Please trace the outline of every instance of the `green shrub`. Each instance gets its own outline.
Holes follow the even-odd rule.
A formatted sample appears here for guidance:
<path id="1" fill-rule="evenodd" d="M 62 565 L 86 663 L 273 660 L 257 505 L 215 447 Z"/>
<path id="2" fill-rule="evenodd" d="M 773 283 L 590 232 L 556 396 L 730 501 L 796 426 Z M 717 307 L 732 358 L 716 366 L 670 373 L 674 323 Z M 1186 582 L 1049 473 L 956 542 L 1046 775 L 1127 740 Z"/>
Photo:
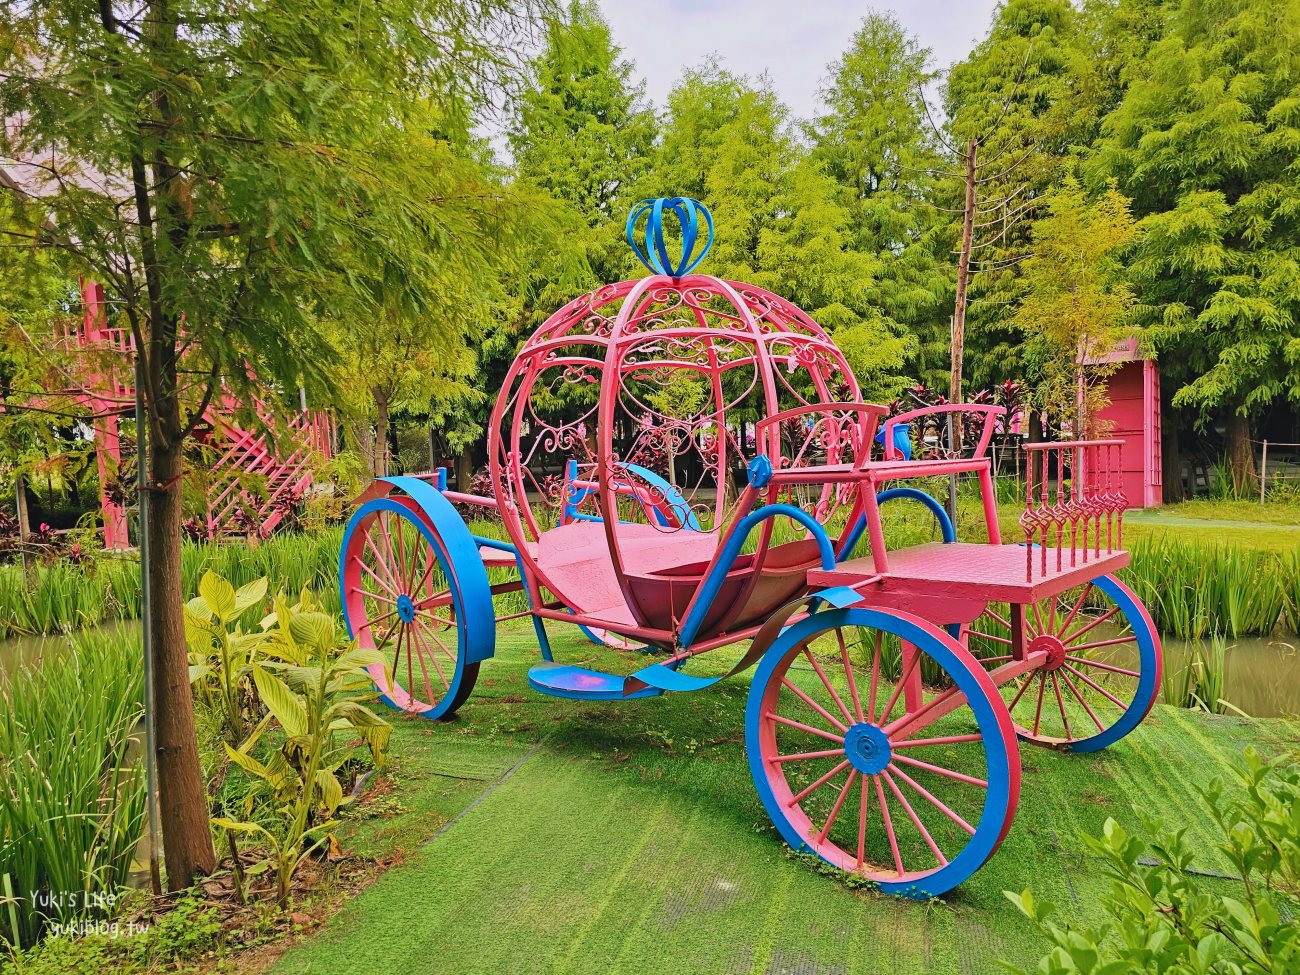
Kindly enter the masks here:
<path id="1" fill-rule="evenodd" d="M 336 737 L 341 731 L 365 741 L 377 766 L 386 760 L 391 727 L 362 703 L 375 695 L 368 667 L 386 663 L 378 651 L 340 642 L 334 616 L 324 612 L 305 589 L 299 602 L 291 606 L 283 596 L 275 598 L 275 612 L 262 623 L 266 636 L 249 666 L 258 697 L 283 734 L 283 742 L 262 761 L 254 750 L 269 722 L 262 722 L 238 748 L 225 745 L 228 758 L 264 789 L 248 793 L 251 800 L 263 799 L 274 811 L 253 808 L 246 819 L 213 818 L 212 825 L 229 833 L 233 864 L 240 863 L 233 838 L 238 834 L 251 837 L 270 854 L 247 873 L 274 872 L 278 906 L 287 908 L 291 879 L 303 861 L 331 841 L 337 810 L 348 801 L 337 775 L 348 753 L 336 745 Z M 226 582 L 226 591 L 212 598 L 234 611 L 236 594 Z M 241 900 L 243 876 L 236 867 L 236 879 Z M 210 597 L 220 588 L 215 581 L 208 584 Z"/>
<path id="2" fill-rule="evenodd" d="M 1035 900 L 1029 891 L 1008 895 L 1052 945 L 1034 970 L 1041 975 L 1124 975 L 1136 973 L 1192 975 L 1300 972 L 1300 769 L 1292 756 L 1267 764 L 1252 750 L 1247 750 L 1245 768 L 1239 772 L 1240 792 L 1229 799 L 1218 779 L 1203 794 L 1220 839 L 1219 846 L 1241 879 L 1241 885 L 1229 893 L 1193 868 L 1196 854 L 1187 839 L 1187 830 L 1146 819 L 1143 837 L 1131 835 L 1113 819 L 1107 820 L 1102 838 L 1083 837 L 1112 884 L 1102 903 L 1108 919 L 1098 927 L 1080 927 L 1051 920 L 1051 906 Z"/>

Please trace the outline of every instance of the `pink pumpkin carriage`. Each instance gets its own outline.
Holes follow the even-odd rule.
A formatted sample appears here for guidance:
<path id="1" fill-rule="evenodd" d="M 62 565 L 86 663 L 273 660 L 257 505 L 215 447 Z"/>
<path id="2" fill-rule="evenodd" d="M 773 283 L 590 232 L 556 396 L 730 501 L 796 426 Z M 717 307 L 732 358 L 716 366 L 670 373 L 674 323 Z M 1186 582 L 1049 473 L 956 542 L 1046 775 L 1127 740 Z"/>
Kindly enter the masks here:
<path id="1" fill-rule="evenodd" d="M 1030 446 L 1022 544 L 1002 544 L 988 447 L 1003 411 L 993 406 L 944 406 L 897 415 L 861 400 L 855 376 L 829 335 L 797 307 L 761 288 L 691 272 L 712 243 L 712 220 L 700 203 L 675 199 L 647 201 L 628 218 L 628 239 L 652 275 L 603 287 L 564 306 L 522 345 L 499 394 L 488 431 L 492 497 L 448 491 L 444 475 L 384 478 L 367 494 L 346 528 L 339 567 L 345 615 L 355 639 L 393 654 L 392 665 L 374 668 L 375 683 L 390 706 L 430 718 L 446 718 L 465 702 L 496 642 L 493 596 L 521 588 L 543 658 L 528 674 L 534 690 L 559 697 L 615 701 L 699 690 L 756 665 L 745 718 L 748 759 L 760 799 L 786 842 L 898 894 L 939 895 L 965 880 L 997 849 L 1013 821 L 1020 787 L 1019 739 L 1064 750 L 1094 751 L 1127 735 L 1149 711 L 1161 680 L 1160 640 L 1142 604 L 1113 573 L 1128 563 L 1120 543 L 1119 443 L 1104 440 Z M 989 542 L 959 542 L 945 509 L 918 485 L 946 475 L 969 475 L 977 481 Z M 590 639 L 624 651 L 631 662 L 621 675 L 554 661 L 546 624 L 578 625 Z M 926 506 L 942 539 L 888 551 L 882 507 L 902 501 Z M 506 541 L 474 531 L 453 506 L 473 506 L 502 524 Z M 680 260 L 669 258 L 663 215 L 679 222 Z M 723 650 L 724 664 L 702 669 L 696 658 Z M 929 459 L 905 459 L 908 432 Z"/>

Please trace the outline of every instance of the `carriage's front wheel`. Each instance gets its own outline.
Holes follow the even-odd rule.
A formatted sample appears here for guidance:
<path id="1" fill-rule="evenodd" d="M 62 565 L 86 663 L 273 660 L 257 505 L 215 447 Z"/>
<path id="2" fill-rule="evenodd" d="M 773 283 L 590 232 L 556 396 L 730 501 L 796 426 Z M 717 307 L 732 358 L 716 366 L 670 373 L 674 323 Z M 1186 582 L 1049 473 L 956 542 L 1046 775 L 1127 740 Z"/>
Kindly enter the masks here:
<path id="1" fill-rule="evenodd" d="M 749 697 L 746 720 L 748 760 L 761 799 L 783 838 L 797 851 L 814 853 L 836 867 L 876 882 L 886 892 L 916 897 L 941 895 L 970 877 L 997 849 L 1014 819 L 1020 784 L 1020 760 L 1012 722 L 992 680 L 957 642 L 934 626 L 907 614 L 858 607 L 817 613 L 788 628 L 759 663 Z"/>
<path id="2" fill-rule="evenodd" d="M 345 531 L 340 566 L 343 608 L 350 633 L 362 647 L 372 647 L 391 657 L 387 663 L 369 669 L 384 702 L 393 708 L 431 719 L 449 717 L 465 702 L 476 683 L 480 662 L 494 652 L 495 623 L 487 574 L 469 531 L 442 496 L 420 498 L 396 495 L 368 501 L 354 514 Z"/>
<path id="3" fill-rule="evenodd" d="M 1152 620 L 1137 596 L 1114 576 L 1105 575 L 1024 608 L 1024 644 L 1029 651 L 1046 650 L 1047 664 L 1003 686 L 1003 695 L 1021 738 L 1035 744 L 1081 752 L 1097 751 L 1121 739 L 1135 728 L 1149 712 L 1160 690 L 1163 665 L 1160 637 Z M 983 615 L 963 629 L 963 642 L 985 666 L 995 667 L 1010 659 L 1011 627 L 1009 608 L 1000 605 L 988 607 Z"/>

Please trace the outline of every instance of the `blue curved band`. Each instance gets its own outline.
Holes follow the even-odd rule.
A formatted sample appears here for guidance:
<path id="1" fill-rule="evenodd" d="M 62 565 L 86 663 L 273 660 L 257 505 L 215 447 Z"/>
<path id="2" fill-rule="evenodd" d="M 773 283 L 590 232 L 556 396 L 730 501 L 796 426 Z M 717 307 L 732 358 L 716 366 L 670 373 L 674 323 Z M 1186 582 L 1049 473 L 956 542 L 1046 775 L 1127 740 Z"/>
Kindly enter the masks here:
<path id="1" fill-rule="evenodd" d="M 836 563 L 833 546 L 825 528 L 804 510 L 788 504 L 773 504 L 752 512 L 736 525 L 701 586 L 690 613 L 683 623 L 679 636 L 679 645 L 683 648 L 689 647 L 698 633 L 742 547 L 754 527 L 771 518 L 785 516 L 806 528 L 817 542 L 823 570 L 833 570 Z"/>
<path id="2" fill-rule="evenodd" d="M 1146 618 L 1132 593 L 1112 576 L 1104 575 L 1092 580 L 1092 584 L 1116 602 L 1132 627 L 1139 649 L 1139 679 L 1133 702 L 1113 725 L 1090 738 L 1071 743 L 1069 750 L 1084 753 L 1099 751 L 1124 737 L 1140 724 L 1148 712 L 1157 692 L 1156 679 L 1158 650 L 1154 633 L 1146 624 Z"/>

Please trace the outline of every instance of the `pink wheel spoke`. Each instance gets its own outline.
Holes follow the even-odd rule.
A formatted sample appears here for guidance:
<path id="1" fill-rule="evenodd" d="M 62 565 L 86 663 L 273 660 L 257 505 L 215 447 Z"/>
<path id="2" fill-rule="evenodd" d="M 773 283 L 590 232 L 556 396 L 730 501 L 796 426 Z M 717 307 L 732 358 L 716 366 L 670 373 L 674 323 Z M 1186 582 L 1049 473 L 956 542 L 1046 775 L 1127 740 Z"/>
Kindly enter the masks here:
<path id="1" fill-rule="evenodd" d="M 395 553 L 387 520 L 381 516 L 379 521 L 383 534 L 384 546 L 386 554 L 386 565 L 390 579 L 400 590 L 403 584 L 400 575 L 400 564 Z"/>
<path id="2" fill-rule="evenodd" d="M 900 877 L 904 874 L 904 869 L 895 832 L 892 823 L 886 799 L 879 776 L 874 776 L 875 790 L 885 826 L 895 866 Z"/>
<path id="3" fill-rule="evenodd" d="M 850 763 L 846 758 L 812 783 L 786 801 L 786 806 L 793 806 L 799 803 L 812 792 L 824 785 L 846 768 L 850 768 Z"/>
<path id="4" fill-rule="evenodd" d="M 984 614 L 1000 624 L 1009 631 L 1011 631 L 1012 627 L 1009 621 L 996 612 L 989 608 L 986 608 Z"/>
<path id="5" fill-rule="evenodd" d="M 963 782 L 987 789 L 988 784 L 986 780 L 975 777 L 903 755 L 893 755 L 892 760 L 896 762 L 901 762 L 913 767 L 919 768 Z"/>
<path id="6" fill-rule="evenodd" d="M 976 831 L 975 827 L 971 826 L 965 819 L 951 809 L 908 775 L 908 774 L 898 767 L 891 765 L 892 774 L 899 778 L 970 835 L 974 835 Z"/>
<path id="7" fill-rule="evenodd" d="M 794 684 L 787 677 L 781 677 L 781 684 L 789 690 L 841 732 L 847 731 L 847 726 L 841 722 Z"/>
<path id="8" fill-rule="evenodd" d="M 1128 705 L 1101 686 L 1093 681 L 1086 675 L 1067 663 L 1064 667 L 1089 686 L 1108 699 L 1121 709 L 1127 709 Z"/>
<path id="9" fill-rule="evenodd" d="M 768 761 L 779 764 L 791 761 L 801 761 L 840 756 L 844 755 L 844 748 L 815 751 L 771 756 Z"/>
<path id="10" fill-rule="evenodd" d="M 836 634 L 840 649 L 842 663 L 844 668 L 857 721 L 862 723 L 866 720 L 864 715 L 852 667 L 841 629 L 836 628 Z"/>
<path id="11" fill-rule="evenodd" d="M 397 609 L 371 620 L 370 618 L 358 628 L 358 632 L 363 630 L 370 629 L 373 636 L 373 629 L 375 625 L 381 623 L 386 620 L 397 616 Z"/>
<path id="12" fill-rule="evenodd" d="M 358 561 L 362 568 L 381 586 L 394 597 L 401 594 L 391 586 L 391 574 L 388 574 L 388 581 L 380 577 L 366 562 L 363 555 Z M 376 563 L 380 568 L 385 568 L 385 559 L 374 543 L 371 534 L 367 533 L 365 537 L 366 544 L 370 549 L 375 558 Z"/>
<path id="13" fill-rule="evenodd" d="M 1100 616 L 1091 621 L 1074 632 L 1060 638 L 1062 643 L 1069 645 L 1074 641 L 1097 626 L 1107 621 L 1121 611 L 1121 606 L 1116 606 Z"/>
<path id="14" fill-rule="evenodd" d="M 899 680 L 882 712 L 878 723 L 883 725 L 887 721 L 897 701 L 903 693 L 913 670 L 918 666 L 922 654 L 920 650 L 916 647 L 908 666 L 904 668 Z"/>
<path id="15" fill-rule="evenodd" d="M 364 598 L 372 599 L 383 602 L 390 605 L 396 605 L 397 601 L 396 599 L 391 599 L 374 592 L 364 592 L 363 594 Z"/>
<path id="16" fill-rule="evenodd" d="M 856 720 L 832 685 L 822 668 L 817 662 L 806 644 L 803 649 L 803 654 L 807 658 L 846 720 L 851 724 Z"/>
<path id="17" fill-rule="evenodd" d="M 1139 678 L 1139 672 L 1122 668 L 1109 664 L 1089 659 L 1089 658 L 1067 654 L 1065 659 L 1072 662 L 1082 664 L 1115 673 L 1134 678 Z"/>
<path id="18" fill-rule="evenodd" d="M 427 656 L 428 661 L 433 664 L 434 669 L 443 685 L 445 690 L 450 690 L 451 683 L 446 676 L 438 662 L 436 655 L 428 645 L 421 640 L 421 666 L 424 667 L 424 660 Z M 433 703 L 432 694 L 432 688 L 430 688 L 430 703 Z M 419 632 L 424 632 L 421 627 Z"/>
<path id="19" fill-rule="evenodd" d="M 894 749 L 963 743 L 983 740 L 983 735 L 979 733 L 967 734 L 919 739 L 906 739 L 899 741 L 891 741 L 891 748 Z"/>
<path id="20" fill-rule="evenodd" d="M 381 639 L 375 643 L 375 649 L 381 649 L 387 643 L 388 639 L 394 631 L 401 623 L 400 619 L 395 619 Z M 360 629 L 366 629 L 369 624 L 367 624 Z"/>
<path id="21" fill-rule="evenodd" d="M 1008 712 L 1012 711 L 1019 702 L 1026 691 L 1033 682 L 1034 678 L 1034 674 L 1030 673 L 1025 679 L 1014 697 L 1008 706 Z"/>
<path id="22" fill-rule="evenodd" d="M 905 725 L 907 729 L 907 733 L 903 740 L 927 727 L 935 721 L 951 712 L 946 711 L 930 720 L 925 720 L 925 716 L 949 701 L 956 697 L 965 697 L 964 693 L 958 688 L 954 686 L 936 696 L 913 713 L 905 714 L 898 719 L 882 728 L 893 739 L 895 729 Z"/>
<path id="23" fill-rule="evenodd" d="M 1000 643 L 1009 646 L 1013 644 L 1010 639 L 979 631 L 968 630 L 968 635 L 985 639 Z"/>
<path id="24" fill-rule="evenodd" d="M 1062 719 L 1066 738 L 1072 740 L 1073 736 L 1070 727 L 1062 694 L 1060 689 L 1059 680 L 1054 670 L 1051 674 L 1054 691 L 1058 706 Z"/>
<path id="25" fill-rule="evenodd" d="M 1037 625 L 1036 635 L 1046 632 L 1046 630 L 1038 603 L 1033 603 L 1031 606 L 1034 618 Z"/>
<path id="26" fill-rule="evenodd" d="M 844 738 L 785 717 L 774 712 L 769 711 L 765 713 L 765 717 L 777 722 L 832 741 L 843 744 Z"/>
<path id="27" fill-rule="evenodd" d="M 1055 631 L 1058 634 L 1068 631 L 1069 627 L 1084 604 L 1094 585 L 1092 582 L 1088 582 L 1069 613 L 1061 624 L 1059 629 Z"/>
<path id="28" fill-rule="evenodd" d="M 437 702 L 432 688 L 427 666 L 424 658 L 425 656 L 424 651 L 420 650 L 418 658 L 419 663 L 426 689 L 427 696 L 426 703 L 432 706 Z"/>
<path id="29" fill-rule="evenodd" d="M 414 657 L 412 627 L 408 626 L 406 636 L 407 650 L 406 654 L 407 658 L 408 682 L 406 686 L 409 702 L 413 709 L 415 704 L 414 687 L 414 664 L 413 655 Z"/>
<path id="30" fill-rule="evenodd" d="M 399 516 L 390 518 L 390 540 L 395 526 L 397 557 L 397 564 L 399 575 L 406 592 L 411 593 L 409 567 L 405 552 L 403 532 L 403 519 Z M 396 522 L 394 527 L 391 523 Z"/>
<path id="31" fill-rule="evenodd" d="M 861 779 L 860 792 L 860 803 L 858 825 L 858 840 L 856 854 L 856 868 L 860 870 L 864 862 L 866 831 L 869 803 L 868 776 L 863 775 Z"/>
<path id="32" fill-rule="evenodd" d="M 1079 702 L 1097 727 L 1099 732 L 1104 731 L 1105 726 L 1092 709 L 1065 671 L 1060 671 L 1059 673 L 1067 688 Z"/>
<path id="33" fill-rule="evenodd" d="M 1039 689 L 1033 728 L 1032 732 L 1034 736 L 1038 736 L 1041 719 L 1042 707 L 1045 692 L 1046 678 L 1040 674 L 1038 682 L 1039 684 Z"/>
<path id="34" fill-rule="evenodd" d="M 949 862 L 934 840 L 931 834 L 925 827 L 909 802 L 893 780 L 888 770 L 882 771 L 881 776 L 892 793 L 903 807 L 905 812 L 928 846 L 938 861 L 940 866 L 945 866 Z"/>
<path id="35" fill-rule="evenodd" d="M 1120 637 L 1097 641 L 1086 644 L 1071 646 L 1070 649 L 1077 653 L 1083 651 L 1102 647 L 1123 645 L 1137 642 L 1138 638 L 1135 634 L 1124 637 Z"/>
<path id="36" fill-rule="evenodd" d="M 416 623 L 420 628 L 422 633 L 435 644 L 454 663 L 457 657 L 457 653 L 453 651 L 434 633 L 429 629 L 426 623 L 417 616 Z M 431 659 L 435 659 L 436 666 L 436 658 L 432 651 L 432 646 L 429 647 Z"/>
<path id="37" fill-rule="evenodd" d="M 867 714 L 867 722 L 875 723 L 875 710 L 878 690 L 879 674 L 880 670 L 883 634 L 877 630 L 874 643 L 872 671 Z"/>
<path id="38" fill-rule="evenodd" d="M 397 681 L 398 671 L 398 667 L 401 656 L 402 642 L 405 631 L 405 627 L 400 626 L 400 620 L 395 647 L 395 652 L 392 665 L 393 682 Z"/>
<path id="39" fill-rule="evenodd" d="M 844 802 L 859 772 L 855 767 L 850 772 L 845 784 L 832 807 L 826 822 L 817 837 L 818 844 L 824 842 L 837 817 Z"/>
<path id="40" fill-rule="evenodd" d="M 439 663 L 437 659 L 437 655 L 426 644 L 426 651 L 428 659 L 433 665 L 442 683 L 447 690 L 450 690 L 451 684 Z M 416 626 L 422 634 L 426 632 L 421 625 L 417 622 Z M 455 658 L 452 654 L 453 663 Z"/>
<path id="41" fill-rule="evenodd" d="M 410 592 L 413 597 L 422 590 L 425 585 L 430 579 L 434 564 L 431 558 L 428 565 L 427 565 L 423 574 L 415 584 L 411 587 Z"/>
<path id="42" fill-rule="evenodd" d="M 1053 597 L 1050 602 L 1048 627 L 1045 632 L 1056 633 L 1057 607 L 1058 597 Z"/>

